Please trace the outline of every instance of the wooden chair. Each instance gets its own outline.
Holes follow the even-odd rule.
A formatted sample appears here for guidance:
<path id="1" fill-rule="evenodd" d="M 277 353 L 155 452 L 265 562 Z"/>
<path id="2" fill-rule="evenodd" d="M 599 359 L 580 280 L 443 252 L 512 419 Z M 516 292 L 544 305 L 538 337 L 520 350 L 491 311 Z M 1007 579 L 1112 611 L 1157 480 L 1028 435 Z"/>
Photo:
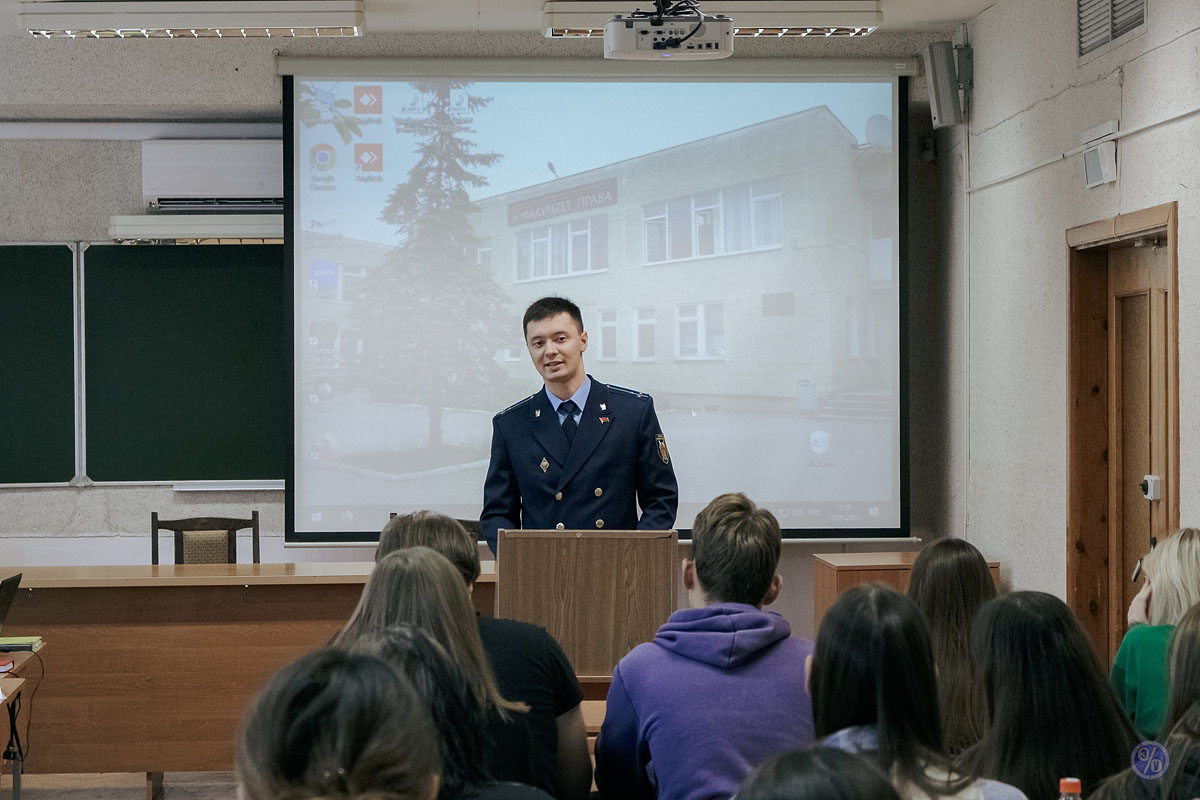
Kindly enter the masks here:
<path id="1" fill-rule="evenodd" d="M 158 512 L 152 512 L 151 518 L 152 536 L 152 564 L 159 565 L 159 537 L 161 529 L 174 531 L 174 558 L 176 564 L 237 563 L 237 531 L 249 528 L 252 532 L 252 551 L 253 563 L 260 563 L 259 512 L 255 509 L 249 519 L 214 517 L 202 517 L 173 520 L 159 520 Z"/>

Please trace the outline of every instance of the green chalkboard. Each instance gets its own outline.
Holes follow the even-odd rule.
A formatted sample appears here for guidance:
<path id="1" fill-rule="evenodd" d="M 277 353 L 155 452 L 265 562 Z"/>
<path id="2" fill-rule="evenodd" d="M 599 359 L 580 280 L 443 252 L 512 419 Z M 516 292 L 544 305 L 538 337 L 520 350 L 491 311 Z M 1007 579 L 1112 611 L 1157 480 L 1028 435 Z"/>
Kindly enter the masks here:
<path id="1" fill-rule="evenodd" d="M 93 245 L 84 251 L 84 298 L 86 473 L 94 481 L 280 479 L 286 476 L 290 455 L 291 352 L 290 283 L 282 245 L 140 246 Z"/>
<path id="2" fill-rule="evenodd" d="M 53 483 L 70 481 L 74 474 L 74 378 L 73 251 L 66 245 L 0 246 L 0 483 Z"/>

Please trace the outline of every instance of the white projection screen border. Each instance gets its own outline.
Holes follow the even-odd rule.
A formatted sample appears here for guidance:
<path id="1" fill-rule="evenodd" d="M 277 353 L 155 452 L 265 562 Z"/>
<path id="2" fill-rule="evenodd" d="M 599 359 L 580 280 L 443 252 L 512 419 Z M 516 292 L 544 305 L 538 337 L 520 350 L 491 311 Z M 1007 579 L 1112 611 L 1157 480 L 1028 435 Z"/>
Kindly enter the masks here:
<path id="1" fill-rule="evenodd" d="M 285 84 L 288 255 L 294 278 L 294 456 L 285 497 L 289 543 L 373 541 L 390 514 L 428 508 L 467 520 L 479 518 L 494 414 L 541 388 L 525 348 L 520 322 L 525 305 L 543 295 L 564 295 L 580 305 L 590 340 L 585 362 L 594 379 L 652 394 L 680 486 L 679 528 L 686 533 L 696 512 L 717 493 L 740 490 L 774 512 L 791 539 L 908 536 L 907 411 L 905 399 L 904 209 L 905 62 L 854 62 L 839 75 L 774 60 L 688 65 L 650 74 L 583 62 L 279 60 Z"/>

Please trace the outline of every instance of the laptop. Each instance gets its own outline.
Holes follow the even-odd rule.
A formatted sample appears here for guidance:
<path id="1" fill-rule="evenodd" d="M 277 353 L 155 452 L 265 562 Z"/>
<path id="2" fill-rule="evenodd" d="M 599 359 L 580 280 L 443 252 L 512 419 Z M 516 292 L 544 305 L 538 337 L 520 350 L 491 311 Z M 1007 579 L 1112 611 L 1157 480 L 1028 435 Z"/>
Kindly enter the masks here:
<path id="1" fill-rule="evenodd" d="M 22 577 L 22 573 L 18 573 L 13 576 L 0 581 L 0 632 L 2 632 L 3 626 L 17 593 L 20 581 Z"/>
<path id="2" fill-rule="evenodd" d="M 22 574 L 22 572 L 0 582 L 0 630 L 1 632 L 16 595 Z M 40 649 L 42 644 L 40 637 L 0 637 L 0 652 L 27 651 L 35 651 Z"/>

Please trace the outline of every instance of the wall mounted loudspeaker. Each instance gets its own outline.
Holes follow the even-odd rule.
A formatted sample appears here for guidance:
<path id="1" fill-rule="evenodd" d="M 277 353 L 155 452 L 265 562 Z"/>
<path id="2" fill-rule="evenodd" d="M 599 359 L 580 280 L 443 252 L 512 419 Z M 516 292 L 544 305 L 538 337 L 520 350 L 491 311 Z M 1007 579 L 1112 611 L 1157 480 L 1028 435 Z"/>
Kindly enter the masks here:
<path id="1" fill-rule="evenodd" d="M 935 129 L 957 125 L 963 123 L 963 113 L 959 93 L 959 83 L 956 69 L 955 49 L 952 43 L 948 41 L 932 42 L 924 48 L 923 54 L 933 126 Z"/>
<path id="2" fill-rule="evenodd" d="M 1083 151 L 1084 176 L 1086 187 L 1090 188 L 1116 180 L 1116 144 L 1113 140 L 1098 144 Z"/>

